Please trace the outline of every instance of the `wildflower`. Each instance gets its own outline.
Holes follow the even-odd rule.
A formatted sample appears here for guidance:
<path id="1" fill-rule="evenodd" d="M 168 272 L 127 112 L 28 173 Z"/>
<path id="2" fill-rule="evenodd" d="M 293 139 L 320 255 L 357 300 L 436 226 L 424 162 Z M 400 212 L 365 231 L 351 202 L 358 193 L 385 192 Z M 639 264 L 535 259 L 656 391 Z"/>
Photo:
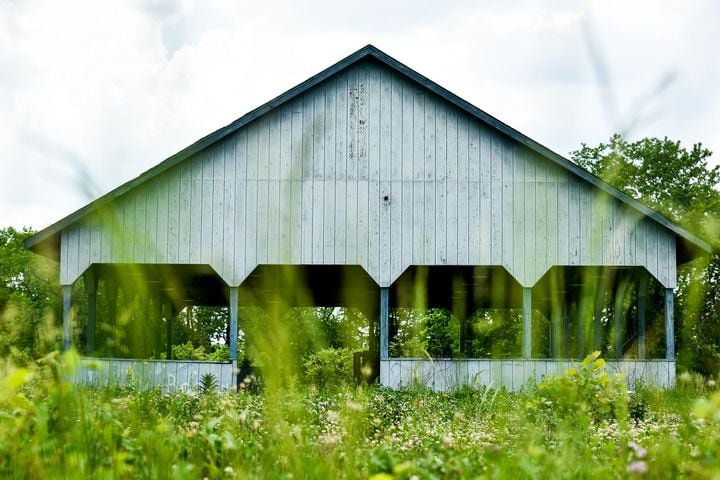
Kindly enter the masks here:
<path id="1" fill-rule="evenodd" d="M 707 383 L 708 387 L 711 389 L 715 388 L 716 384 L 715 380 L 711 379 L 709 379 Z"/>
<path id="2" fill-rule="evenodd" d="M 633 441 L 629 441 L 631 442 L 628 442 L 628 447 L 630 447 L 633 451 L 635 455 L 638 459 L 643 459 L 646 457 L 648 452 L 646 448 L 643 447 L 637 443 Z"/>
<path id="3" fill-rule="evenodd" d="M 679 379 L 682 383 L 689 383 L 692 379 L 692 377 L 690 373 L 686 371 L 685 371 L 680 374 Z"/>
<path id="4" fill-rule="evenodd" d="M 231 466 L 226 466 L 224 470 L 224 472 L 227 476 L 232 477 L 236 477 L 236 474 L 234 470 Z"/>
<path id="5" fill-rule="evenodd" d="M 331 434 L 325 434 L 327 435 L 323 435 L 318 439 L 327 447 L 332 447 L 336 445 L 341 442 L 340 441 L 341 439 L 339 435 Z"/>
<path id="6" fill-rule="evenodd" d="M 633 474 L 642 475 L 648 472 L 648 466 L 646 462 L 641 460 L 636 460 L 629 465 L 627 470 L 629 474 Z"/>

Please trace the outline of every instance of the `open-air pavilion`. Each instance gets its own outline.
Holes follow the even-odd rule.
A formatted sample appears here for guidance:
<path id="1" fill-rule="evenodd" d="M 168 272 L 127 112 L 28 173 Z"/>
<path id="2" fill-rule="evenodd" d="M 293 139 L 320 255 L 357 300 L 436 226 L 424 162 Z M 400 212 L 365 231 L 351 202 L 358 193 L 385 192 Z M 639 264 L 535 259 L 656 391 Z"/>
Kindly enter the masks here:
<path id="1" fill-rule="evenodd" d="M 294 306 L 333 306 L 359 309 L 367 317 L 371 360 L 379 369 L 380 383 L 394 387 L 419 382 L 440 390 L 467 383 L 517 388 L 527 380 L 557 371 L 594 350 L 602 350 L 610 368 L 658 385 L 673 385 L 675 374 L 673 291 L 677 285 L 677 266 L 709 251 L 707 243 L 647 207 L 373 47 L 367 46 L 36 234 L 25 243 L 29 249 L 59 261 L 64 302 L 63 347 L 69 348 L 74 337 L 72 285 L 83 280 L 87 301 L 84 355 L 97 356 L 96 332 L 118 321 L 118 297 L 138 299 L 149 325 L 145 335 L 133 341 L 144 342 L 146 358 L 114 358 L 111 351 L 96 359 L 103 369 L 82 371 L 85 380 L 121 380 L 128 368 L 146 385 L 195 386 L 202 375 L 212 373 L 224 388 L 235 387 L 239 308 L 251 305 L 279 314 Z M 481 309 L 508 309 L 518 312 L 522 329 L 519 353 L 514 358 L 391 358 L 389 351 L 393 308 L 446 308 L 463 324 Z M 174 316 L 188 305 L 229 306 L 230 362 L 198 362 L 169 360 Z M 112 304 L 99 318 L 96 298 L 100 285 Z M 461 328 L 460 349 L 464 351 L 468 329 Z M 662 311 L 648 315 L 649 305 L 665 305 Z M 664 342 L 647 345 L 660 332 Z"/>

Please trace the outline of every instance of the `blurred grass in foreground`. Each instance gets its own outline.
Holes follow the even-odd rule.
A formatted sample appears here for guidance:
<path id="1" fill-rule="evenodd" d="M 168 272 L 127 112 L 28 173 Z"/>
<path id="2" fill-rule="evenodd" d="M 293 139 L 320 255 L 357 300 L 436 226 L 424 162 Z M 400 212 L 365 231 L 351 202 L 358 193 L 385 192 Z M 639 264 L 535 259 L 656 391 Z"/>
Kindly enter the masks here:
<path id="1" fill-rule="evenodd" d="M 0 477 L 15 478 L 427 478 L 458 477 L 503 478 L 622 478 L 645 474 L 653 478 L 713 478 L 720 474 L 720 396 L 714 381 L 684 373 L 673 390 L 638 389 L 629 395 L 622 379 L 604 373 L 596 354 L 559 376 L 514 394 L 486 389 L 436 393 L 421 389 L 394 391 L 376 387 L 320 389 L 300 384 L 231 394 L 189 392 L 174 394 L 111 389 L 91 390 L 74 387 L 67 380 L 80 358 L 72 351 L 63 358 L 54 353 L 24 369 L 5 363 L 0 368 Z"/>

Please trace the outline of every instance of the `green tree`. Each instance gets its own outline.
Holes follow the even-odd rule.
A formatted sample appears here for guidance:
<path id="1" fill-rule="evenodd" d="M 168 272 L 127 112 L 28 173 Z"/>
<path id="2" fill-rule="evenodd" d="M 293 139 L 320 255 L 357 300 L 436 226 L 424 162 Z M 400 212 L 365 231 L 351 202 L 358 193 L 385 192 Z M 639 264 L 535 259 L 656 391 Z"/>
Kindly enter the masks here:
<path id="1" fill-rule="evenodd" d="M 720 363 L 720 350 L 717 345 L 720 338 L 720 258 L 718 254 L 720 226 L 720 166 L 711 167 L 708 161 L 713 153 L 698 143 L 687 149 L 680 142 L 667 139 L 649 138 L 631 142 L 616 134 L 607 142 L 594 147 L 582 144 L 582 148 L 572 153 L 571 157 L 577 164 L 711 243 L 715 252 L 708 257 L 693 261 L 679 269 L 676 308 L 678 359 L 679 367 L 696 370 L 706 374 L 717 374 Z"/>
<path id="2" fill-rule="evenodd" d="M 632 143 L 615 133 L 608 142 L 592 148 L 583 143 L 580 150 L 572 152 L 571 157 L 577 164 L 660 213 L 705 238 L 716 238 L 718 233 L 718 219 L 720 215 L 720 193 L 717 188 L 720 183 L 720 166 L 710 167 L 707 161 L 713 153 L 698 143 L 689 149 L 683 148 L 680 142 L 667 139 L 647 138 Z"/>
<path id="3" fill-rule="evenodd" d="M 60 315 L 61 302 L 59 292 L 57 263 L 34 254 L 24 248 L 23 241 L 35 233 L 30 229 L 17 230 L 11 227 L 0 229 L 0 356 L 14 356 L 18 361 L 38 356 L 58 346 L 56 320 Z"/>

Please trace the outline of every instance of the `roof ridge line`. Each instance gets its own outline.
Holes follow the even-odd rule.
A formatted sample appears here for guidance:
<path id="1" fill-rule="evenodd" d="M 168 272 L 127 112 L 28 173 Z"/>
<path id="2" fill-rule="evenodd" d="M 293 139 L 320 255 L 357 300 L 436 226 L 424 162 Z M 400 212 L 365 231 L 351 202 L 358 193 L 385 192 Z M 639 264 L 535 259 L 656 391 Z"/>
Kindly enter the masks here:
<path id="1" fill-rule="evenodd" d="M 426 89 L 527 147 L 634 208 L 707 252 L 712 251 L 709 243 L 630 196 L 581 167 L 570 160 L 555 152 L 458 96 L 397 60 L 371 44 L 367 44 L 339 61 L 240 117 L 227 125 L 210 133 L 152 167 L 56 222 L 38 232 L 24 242 L 26 248 L 32 249 L 45 240 L 59 233 L 62 229 L 105 205 L 135 187 L 147 181 L 234 132 L 273 109 L 287 102 L 328 78 L 363 59 L 370 56 L 414 81 Z"/>

